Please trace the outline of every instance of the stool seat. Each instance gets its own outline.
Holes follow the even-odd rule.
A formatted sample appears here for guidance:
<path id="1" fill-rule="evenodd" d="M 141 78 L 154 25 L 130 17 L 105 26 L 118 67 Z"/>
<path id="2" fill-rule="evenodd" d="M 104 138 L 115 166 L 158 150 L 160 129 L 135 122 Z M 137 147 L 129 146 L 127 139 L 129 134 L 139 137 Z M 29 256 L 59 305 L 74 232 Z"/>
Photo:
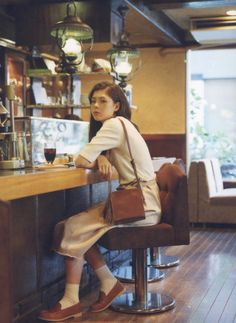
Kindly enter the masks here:
<path id="1" fill-rule="evenodd" d="M 165 223 L 160 223 L 160 224 L 142 227 L 125 227 L 115 228 L 109 231 L 100 239 L 99 243 L 109 250 L 117 250 L 117 246 L 119 250 L 127 250 L 127 242 L 132 245 L 132 249 L 140 248 L 142 245 L 142 248 L 147 248 L 156 247 L 158 242 L 158 246 L 164 246 L 173 245 L 176 237 L 174 229 L 172 225 Z M 182 240 L 185 241 L 185 232 L 179 234 L 179 239 L 181 239 L 181 235 L 183 235 Z"/>

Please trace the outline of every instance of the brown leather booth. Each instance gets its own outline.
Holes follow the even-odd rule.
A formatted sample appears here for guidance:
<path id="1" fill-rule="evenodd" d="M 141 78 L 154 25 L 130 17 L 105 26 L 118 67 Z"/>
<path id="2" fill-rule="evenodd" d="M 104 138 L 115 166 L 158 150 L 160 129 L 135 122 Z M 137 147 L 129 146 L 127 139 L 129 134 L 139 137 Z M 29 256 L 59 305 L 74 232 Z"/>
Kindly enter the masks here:
<path id="1" fill-rule="evenodd" d="M 176 305 L 174 299 L 170 296 L 157 293 L 148 292 L 147 279 L 147 248 L 189 244 L 189 227 L 188 210 L 187 187 L 187 178 L 182 168 L 178 165 L 169 163 L 163 165 L 156 174 L 157 182 L 159 186 L 162 209 L 162 223 L 153 226 L 139 227 L 115 228 L 106 233 L 99 241 L 100 245 L 110 250 L 121 250 L 132 249 L 135 261 L 135 291 L 125 293 L 117 298 L 112 304 L 111 308 L 118 311 L 129 313 L 146 314 L 155 312 L 159 312 L 173 308 Z"/>

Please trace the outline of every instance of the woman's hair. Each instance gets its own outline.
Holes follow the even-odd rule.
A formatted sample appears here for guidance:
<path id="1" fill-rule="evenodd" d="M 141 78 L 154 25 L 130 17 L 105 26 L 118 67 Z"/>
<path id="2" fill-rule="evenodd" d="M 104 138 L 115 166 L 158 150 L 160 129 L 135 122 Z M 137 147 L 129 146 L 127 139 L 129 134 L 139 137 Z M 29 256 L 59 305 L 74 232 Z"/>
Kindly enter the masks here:
<path id="1" fill-rule="evenodd" d="M 119 110 L 115 111 L 115 116 L 121 116 L 129 120 L 131 119 L 131 112 L 129 104 L 125 95 L 122 89 L 117 85 L 116 84 L 104 81 L 99 83 L 94 86 L 89 94 L 89 98 L 90 104 L 93 96 L 96 91 L 102 90 L 106 90 L 106 93 L 113 101 L 115 103 L 119 102 L 120 106 Z M 96 135 L 97 131 L 101 128 L 102 124 L 102 122 L 98 121 L 95 120 L 91 114 L 90 120 L 89 139 L 90 140 Z"/>

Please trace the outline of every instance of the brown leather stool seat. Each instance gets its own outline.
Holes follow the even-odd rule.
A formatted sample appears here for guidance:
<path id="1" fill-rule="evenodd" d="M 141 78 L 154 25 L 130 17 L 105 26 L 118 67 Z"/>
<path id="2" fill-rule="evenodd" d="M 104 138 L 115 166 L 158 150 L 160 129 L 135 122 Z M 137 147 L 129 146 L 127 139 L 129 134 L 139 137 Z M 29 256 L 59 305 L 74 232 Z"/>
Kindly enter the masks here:
<path id="1" fill-rule="evenodd" d="M 187 192 L 187 177 L 181 168 L 177 165 L 168 163 L 163 165 L 156 174 L 158 183 L 160 190 L 160 194 L 162 209 L 162 223 L 153 226 L 139 227 L 115 228 L 109 231 L 99 240 L 99 244 L 109 250 L 123 250 L 132 249 L 135 261 L 135 291 L 125 293 L 117 298 L 112 304 L 111 308 L 117 311 L 129 313 L 145 314 L 165 311 L 171 309 L 175 306 L 175 301 L 171 296 L 158 293 L 148 292 L 147 275 L 147 249 L 156 247 L 180 245 L 189 244 L 189 226 L 188 215 Z"/>

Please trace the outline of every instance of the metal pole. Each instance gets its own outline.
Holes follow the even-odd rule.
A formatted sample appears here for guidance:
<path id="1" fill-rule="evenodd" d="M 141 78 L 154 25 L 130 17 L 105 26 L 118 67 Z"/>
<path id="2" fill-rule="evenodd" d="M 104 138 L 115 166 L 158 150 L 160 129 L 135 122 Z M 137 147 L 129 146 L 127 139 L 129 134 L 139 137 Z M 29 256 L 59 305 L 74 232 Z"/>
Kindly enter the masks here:
<path id="1" fill-rule="evenodd" d="M 146 262 L 147 257 L 147 253 L 146 249 L 137 249 L 133 252 L 135 252 L 136 263 L 135 268 L 136 269 L 135 276 L 135 288 L 136 302 L 143 305 L 147 304 L 147 260 Z"/>

